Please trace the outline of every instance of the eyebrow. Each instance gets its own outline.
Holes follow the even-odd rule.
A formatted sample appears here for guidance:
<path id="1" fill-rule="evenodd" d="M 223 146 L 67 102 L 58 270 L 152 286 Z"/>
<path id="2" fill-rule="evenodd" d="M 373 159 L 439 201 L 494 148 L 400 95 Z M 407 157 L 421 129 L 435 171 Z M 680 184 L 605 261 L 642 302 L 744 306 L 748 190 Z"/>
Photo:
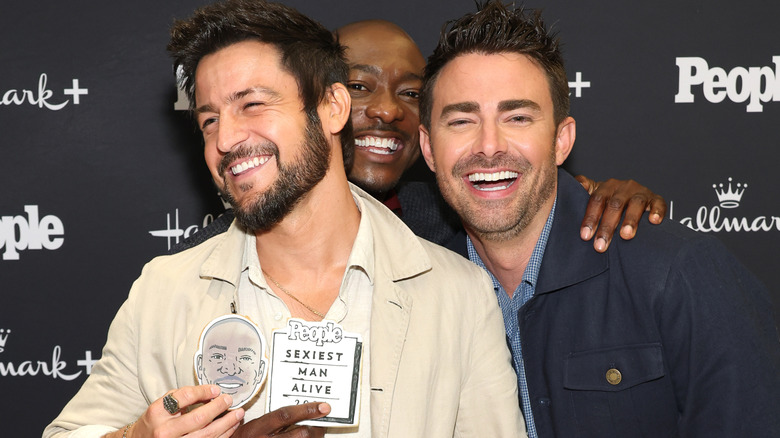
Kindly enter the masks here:
<path id="1" fill-rule="evenodd" d="M 513 99 L 499 102 L 498 107 L 499 112 L 511 111 L 516 109 L 527 108 L 537 112 L 542 110 L 539 104 L 529 99 Z M 461 102 L 447 105 L 441 110 L 440 118 L 444 118 L 448 115 L 455 112 L 472 113 L 476 113 L 480 111 L 480 107 L 478 103 L 470 101 L 468 102 Z"/>
<path id="2" fill-rule="evenodd" d="M 474 113 L 479 112 L 480 108 L 479 104 L 475 102 L 461 102 L 457 103 L 451 104 L 444 106 L 441 112 L 440 118 L 444 118 L 450 114 L 456 112 L 470 113 Z"/>
<path id="3" fill-rule="evenodd" d="M 256 354 L 255 350 L 249 347 L 242 347 L 237 350 L 240 352 L 249 351 L 253 353 L 254 354 Z"/>
<path id="4" fill-rule="evenodd" d="M 527 99 L 516 99 L 512 100 L 508 100 L 499 102 L 498 109 L 500 112 L 509 111 L 522 108 L 526 108 L 530 109 L 534 111 L 541 111 L 540 105 L 534 101 Z"/>
<path id="5" fill-rule="evenodd" d="M 252 94 L 265 94 L 274 99 L 280 98 L 280 94 L 276 91 L 266 87 L 259 86 L 255 87 L 252 87 L 232 93 L 226 100 L 227 103 L 232 103 L 245 97 Z M 207 112 L 217 112 L 215 108 L 210 104 L 206 104 L 195 109 L 195 115 Z"/>
<path id="6" fill-rule="evenodd" d="M 360 71 L 377 76 L 381 75 L 381 69 L 377 66 L 366 64 L 352 64 L 349 68 Z M 416 80 L 422 81 L 422 75 L 411 72 L 405 72 L 401 77 L 401 81 Z"/>
<path id="7" fill-rule="evenodd" d="M 212 349 L 227 350 L 227 347 L 223 345 L 212 344 L 208 349 L 210 350 Z"/>

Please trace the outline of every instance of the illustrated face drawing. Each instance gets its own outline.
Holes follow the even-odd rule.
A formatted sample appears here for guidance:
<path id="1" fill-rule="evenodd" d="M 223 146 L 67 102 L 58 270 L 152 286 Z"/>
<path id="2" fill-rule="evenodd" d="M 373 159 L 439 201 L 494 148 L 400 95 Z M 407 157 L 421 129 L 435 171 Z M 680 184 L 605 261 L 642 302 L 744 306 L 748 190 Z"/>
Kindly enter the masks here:
<path id="1" fill-rule="evenodd" d="M 201 384 L 213 384 L 219 386 L 222 392 L 231 395 L 233 399 L 232 409 L 242 406 L 256 395 L 264 381 L 266 361 L 264 351 L 265 342 L 257 327 L 246 318 L 236 315 L 216 318 L 204 329 L 195 358 L 195 366 L 198 379 Z"/>

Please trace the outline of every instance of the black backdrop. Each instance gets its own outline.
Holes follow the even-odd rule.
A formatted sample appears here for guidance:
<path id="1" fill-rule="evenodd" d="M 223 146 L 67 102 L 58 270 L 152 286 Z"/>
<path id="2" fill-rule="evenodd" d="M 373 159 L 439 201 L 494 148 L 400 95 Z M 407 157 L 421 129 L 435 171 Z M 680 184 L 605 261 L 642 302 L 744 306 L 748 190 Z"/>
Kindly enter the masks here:
<path id="1" fill-rule="evenodd" d="M 203 163 L 200 140 L 184 113 L 176 110 L 177 93 L 165 47 L 170 23 L 206 2 L 198 0 L 113 2 L 86 0 L 67 2 L 44 0 L 0 5 L 0 179 L 0 388 L 5 400 L 0 414 L 1 436 L 37 436 L 81 385 L 104 343 L 107 327 L 144 263 L 196 229 L 222 208 Z M 572 113 L 578 122 L 578 142 L 566 168 L 596 178 L 635 178 L 665 196 L 671 206 L 668 220 L 682 221 L 703 232 L 715 233 L 768 285 L 776 306 L 780 299 L 780 276 L 775 252 L 780 242 L 780 207 L 773 167 L 780 156 L 780 31 L 776 24 L 780 2 L 751 0 L 736 3 L 718 0 L 635 2 L 608 0 L 597 2 L 529 1 L 531 7 L 543 7 L 548 24 L 554 24 L 563 37 L 569 80 L 584 84 L 572 87 Z M 385 18 L 403 25 L 428 56 L 444 20 L 474 9 L 473 0 L 394 1 L 381 4 L 355 0 L 287 1 L 331 28 L 359 19 Z M 741 194 L 740 200 L 719 198 L 717 191 Z M 418 167 L 410 178 L 428 178 L 424 169 Z"/>

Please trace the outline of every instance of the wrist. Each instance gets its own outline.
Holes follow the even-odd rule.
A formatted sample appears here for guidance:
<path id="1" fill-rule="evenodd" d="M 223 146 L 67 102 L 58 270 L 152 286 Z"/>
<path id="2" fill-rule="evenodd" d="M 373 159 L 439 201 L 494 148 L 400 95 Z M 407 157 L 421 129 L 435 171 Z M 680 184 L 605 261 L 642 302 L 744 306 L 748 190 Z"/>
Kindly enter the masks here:
<path id="1" fill-rule="evenodd" d="M 123 431 L 122 438 L 127 438 L 129 437 L 128 432 L 134 424 L 136 422 L 134 421 L 125 426 Z"/>

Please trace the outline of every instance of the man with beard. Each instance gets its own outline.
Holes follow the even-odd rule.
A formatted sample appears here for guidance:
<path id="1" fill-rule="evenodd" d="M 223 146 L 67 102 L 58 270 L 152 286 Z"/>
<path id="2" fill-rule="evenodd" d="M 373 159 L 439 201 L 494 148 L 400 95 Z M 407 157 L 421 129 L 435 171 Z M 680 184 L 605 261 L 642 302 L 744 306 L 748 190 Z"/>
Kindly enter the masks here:
<path id="1" fill-rule="evenodd" d="M 580 218 L 587 206 L 587 193 L 567 172 L 558 168 L 570 154 L 575 138 L 575 120 L 569 116 L 569 90 L 557 38 L 547 32 L 539 14 L 513 10 L 494 0 L 448 25 L 426 67 L 421 102 L 421 140 L 423 156 L 435 174 L 444 197 L 460 215 L 465 231 L 451 246 L 490 273 L 504 318 L 520 389 L 522 407 L 530 437 L 673 437 L 770 437 L 780 431 L 780 343 L 767 290 L 715 239 L 669 222 L 645 230 L 631 241 L 616 240 L 605 253 L 597 253 L 577 237 Z"/>
<path id="2" fill-rule="evenodd" d="M 444 201 L 433 183 L 429 181 L 401 181 L 402 175 L 419 161 L 420 152 L 418 135 L 419 119 L 418 101 L 425 59 L 410 36 L 395 24 L 382 20 L 365 20 L 346 25 L 336 30 L 339 42 L 346 47 L 346 55 L 349 66 L 349 79 L 346 85 L 352 97 L 352 121 L 355 131 L 354 162 L 348 173 L 348 179 L 392 209 L 416 235 L 441 245 L 449 242 L 461 227 L 457 216 Z M 577 178 L 594 193 L 582 223 L 581 234 L 584 240 L 593 239 L 596 250 L 602 253 L 608 246 L 625 209 L 625 216 L 620 234 L 625 240 L 633 237 L 642 214 L 647 208 L 651 223 L 661 223 L 666 207 L 662 198 L 634 181 L 610 180 L 597 184 L 581 176 Z M 187 249 L 227 230 L 233 219 L 233 212 L 229 210 L 206 227 L 172 248 L 172 253 Z"/>
<path id="3" fill-rule="evenodd" d="M 231 0 L 202 7 L 189 19 L 175 23 L 168 48 L 204 139 L 204 157 L 214 180 L 232 203 L 237 218 L 228 231 L 186 252 L 156 258 L 146 265 L 111 325 L 103 354 L 77 395 L 45 431 L 43 436 L 108 436 L 112 437 L 189 436 L 287 437 L 322 436 L 323 428 L 294 426 L 296 422 L 329 414 L 326 402 L 287 407 L 264 415 L 268 384 L 255 399 L 240 408 L 225 412 L 233 400 L 213 385 L 196 385 L 193 366 L 200 333 L 211 321 L 234 312 L 255 322 L 267 340 L 291 318 L 340 324 L 344 332 L 363 338 L 359 404 L 356 411 L 360 425 L 333 431 L 333 437 L 390 437 L 517 436 L 526 433 L 517 403 L 517 389 L 499 311 L 486 274 L 465 259 L 414 235 L 397 217 L 374 198 L 347 182 L 345 166 L 351 159 L 352 134 L 348 74 L 342 48 L 328 30 L 287 6 L 250 0 Z"/>

